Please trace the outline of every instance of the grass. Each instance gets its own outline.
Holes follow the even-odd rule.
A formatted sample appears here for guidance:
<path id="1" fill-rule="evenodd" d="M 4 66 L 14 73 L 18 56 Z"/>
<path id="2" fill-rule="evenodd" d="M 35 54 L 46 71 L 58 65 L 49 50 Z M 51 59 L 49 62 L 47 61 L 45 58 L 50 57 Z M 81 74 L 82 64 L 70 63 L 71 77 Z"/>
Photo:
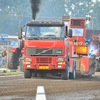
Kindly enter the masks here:
<path id="1" fill-rule="evenodd" d="M 23 72 L 17 71 L 15 72 L 6 72 L 8 73 L 4 72 L 0 72 L 0 76 L 3 75 L 12 75 L 19 74 L 23 74 Z"/>
<path id="2" fill-rule="evenodd" d="M 6 66 L 1 66 L 0 68 L 6 68 Z"/>

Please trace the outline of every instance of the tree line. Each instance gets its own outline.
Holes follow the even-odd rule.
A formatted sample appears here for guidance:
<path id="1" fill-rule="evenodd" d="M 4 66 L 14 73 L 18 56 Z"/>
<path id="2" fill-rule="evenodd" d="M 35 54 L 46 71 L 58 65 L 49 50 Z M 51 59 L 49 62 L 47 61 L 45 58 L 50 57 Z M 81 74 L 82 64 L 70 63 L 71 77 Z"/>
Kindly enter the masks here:
<path id="1" fill-rule="evenodd" d="M 89 16 L 94 17 L 94 23 L 93 27 L 95 30 L 99 30 L 100 24 L 99 25 L 100 19 L 100 15 L 99 11 L 100 7 L 100 2 L 96 0 L 97 1 L 93 2 L 90 0 L 41 0 L 41 3 L 39 7 L 39 11 L 37 15 L 36 20 L 61 20 L 61 18 L 55 19 L 50 19 L 46 17 L 62 17 L 62 15 L 70 15 L 72 19 L 73 18 L 76 18 Z M 0 34 L 16 35 L 17 32 L 18 34 L 18 28 L 24 26 L 27 21 L 31 21 L 32 19 L 32 14 L 31 9 L 30 0 L 0 0 Z M 87 28 L 88 29 L 92 29 L 92 18 L 88 24 L 86 24 Z"/>

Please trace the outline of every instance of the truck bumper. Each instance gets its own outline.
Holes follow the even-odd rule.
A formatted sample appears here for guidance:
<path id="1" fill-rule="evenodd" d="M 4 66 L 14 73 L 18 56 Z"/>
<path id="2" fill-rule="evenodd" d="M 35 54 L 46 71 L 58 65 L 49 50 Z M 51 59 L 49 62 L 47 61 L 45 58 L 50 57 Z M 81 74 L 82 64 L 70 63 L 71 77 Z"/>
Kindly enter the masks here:
<path id="1" fill-rule="evenodd" d="M 24 62 L 24 69 L 31 69 L 44 70 L 58 69 L 65 69 L 66 67 L 66 62 L 64 61 L 66 61 L 63 56 L 63 61 L 57 61 L 57 57 L 49 57 L 51 56 L 47 57 L 41 57 L 37 56 L 39 57 L 32 57 L 32 61 L 29 62 Z M 62 58 L 61 56 L 60 58 Z M 25 59 L 23 60 L 25 61 Z"/>
<path id="2" fill-rule="evenodd" d="M 61 65 L 55 64 L 24 64 L 24 69 L 34 69 L 41 70 L 45 70 L 58 69 L 65 69 L 66 68 L 66 64 L 59 64 Z"/>

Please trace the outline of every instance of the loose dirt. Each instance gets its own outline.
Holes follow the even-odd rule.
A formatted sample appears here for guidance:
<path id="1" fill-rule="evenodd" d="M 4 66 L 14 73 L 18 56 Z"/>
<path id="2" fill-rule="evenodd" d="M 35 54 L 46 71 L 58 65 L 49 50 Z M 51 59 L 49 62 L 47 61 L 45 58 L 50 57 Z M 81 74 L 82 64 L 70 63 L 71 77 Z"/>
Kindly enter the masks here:
<path id="1" fill-rule="evenodd" d="M 0 100 L 21 100 L 26 99 L 31 100 L 35 100 L 36 93 L 37 87 L 38 86 L 44 86 L 47 99 L 48 100 L 99 100 L 100 98 L 100 73 L 96 73 L 96 74 L 90 77 L 79 77 L 73 80 L 62 80 L 61 78 L 57 77 L 48 76 L 43 78 L 37 78 L 33 77 L 30 79 L 25 79 L 23 74 L 17 75 L 0 76 Z"/>

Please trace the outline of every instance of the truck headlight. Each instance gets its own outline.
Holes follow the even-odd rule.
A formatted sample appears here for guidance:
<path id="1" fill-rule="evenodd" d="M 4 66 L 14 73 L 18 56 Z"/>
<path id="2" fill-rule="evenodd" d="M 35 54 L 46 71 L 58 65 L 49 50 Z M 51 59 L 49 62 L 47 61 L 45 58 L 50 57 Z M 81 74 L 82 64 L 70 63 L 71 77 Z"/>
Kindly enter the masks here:
<path id="1" fill-rule="evenodd" d="M 26 57 L 25 60 L 26 61 L 31 61 L 31 58 L 30 57 Z"/>
<path id="2" fill-rule="evenodd" d="M 57 58 L 57 61 L 63 61 L 63 58 Z"/>
<path id="3" fill-rule="evenodd" d="M 59 68 L 62 68 L 62 66 L 60 65 L 56 66 Z"/>
<path id="4" fill-rule="evenodd" d="M 58 62 L 58 64 L 67 64 L 64 62 Z"/>
<path id="5" fill-rule="evenodd" d="M 32 66 L 31 65 L 27 65 L 28 68 Z"/>
<path id="6" fill-rule="evenodd" d="M 23 62 L 23 64 L 31 64 L 31 62 Z"/>
<path id="7" fill-rule="evenodd" d="M 58 62 L 58 64 L 63 64 L 63 62 Z"/>

